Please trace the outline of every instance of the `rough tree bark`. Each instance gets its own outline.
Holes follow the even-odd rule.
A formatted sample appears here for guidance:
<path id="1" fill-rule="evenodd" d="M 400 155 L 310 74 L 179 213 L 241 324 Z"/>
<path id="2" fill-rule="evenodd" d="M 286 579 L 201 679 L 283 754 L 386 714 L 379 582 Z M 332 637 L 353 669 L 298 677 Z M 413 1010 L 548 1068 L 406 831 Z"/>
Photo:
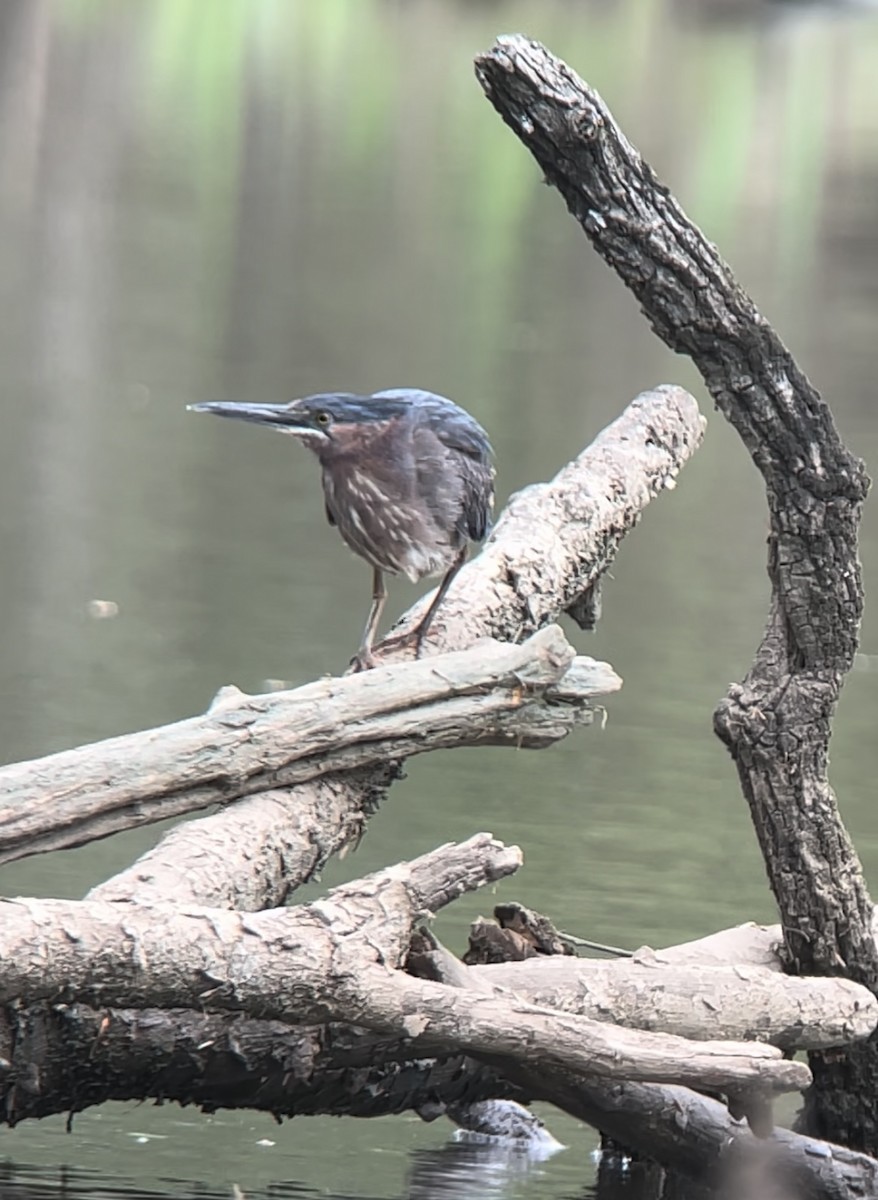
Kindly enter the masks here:
<path id="1" fill-rule="evenodd" d="M 743 684 L 733 687 L 715 713 L 715 728 L 733 756 L 756 829 L 781 917 L 790 971 L 846 976 L 878 992 L 878 954 L 872 932 L 872 904 L 856 854 L 842 823 L 827 774 L 830 725 L 843 678 L 854 659 L 863 600 L 857 549 L 858 522 L 869 484 L 863 465 L 844 447 L 825 403 L 720 257 L 620 131 L 602 99 L 569 68 L 537 43 L 509 36 L 477 60 L 477 74 L 492 104 L 533 154 L 549 182 L 555 185 L 596 249 L 638 298 L 653 329 L 671 348 L 692 358 L 721 412 L 737 430 L 765 481 L 771 525 L 768 565 L 772 596 L 767 629 Z M 878 1150 L 878 1043 L 874 1038 L 839 1054 L 812 1053 L 815 1082 L 807 1106 L 809 1127 L 815 1132 L 850 1145 Z"/>

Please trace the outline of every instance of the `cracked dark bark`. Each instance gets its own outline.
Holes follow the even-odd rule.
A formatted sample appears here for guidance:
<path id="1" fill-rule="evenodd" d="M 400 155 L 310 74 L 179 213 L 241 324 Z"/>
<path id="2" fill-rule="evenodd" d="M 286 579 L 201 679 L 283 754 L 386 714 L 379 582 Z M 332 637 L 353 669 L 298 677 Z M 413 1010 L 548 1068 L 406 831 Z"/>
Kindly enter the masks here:
<path id="1" fill-rule="evenodd" d="M 714 728 L 733 756 L 780 912 L 790 971 L 845 976 L 878 990 L 878 956 L 871 928 L 872 904 L 854 848 L 842 823 L 827 773 L 831 721 L 844 677 L 854 658 L 863 603 L 857 540 L 861 509 L 870 483 L 862 464 L 842 443 L 828 407 L 716 251 L 620 131 L 600 96 L 539 44 L 509 36 L 477 59 L 476 72 L 492 104 L 536 158 L 548 182 L 556 186 L 597 251 L 636 295 L 652 328 L 672 349 L 693 359 L 720 411 L 736 429 L 765 481 L 770 520 L 768 569 L 773 594 L 767 628 L 743 683 L 733 686 L 714 714 Z M 811 1131 L 850 1145 L 878 1149 L 878 1045 L 874 1038 L 841 1054 L 811 1054 L 816 1083 L 808 1098 L 807 1115 Z"/>

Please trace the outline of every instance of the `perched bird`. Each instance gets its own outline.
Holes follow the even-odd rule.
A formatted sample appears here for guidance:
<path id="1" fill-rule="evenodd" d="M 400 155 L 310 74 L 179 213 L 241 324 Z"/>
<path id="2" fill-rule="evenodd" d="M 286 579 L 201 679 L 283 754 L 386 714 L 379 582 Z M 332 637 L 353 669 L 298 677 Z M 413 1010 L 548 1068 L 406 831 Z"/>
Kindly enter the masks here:
<path id="1" fill-rule="evenodd" d="M 206 402 L 189 406 L 191 410 L 256 423 L 291 435 L 314 452 L 320 461 L 327 518 L 351 549 L 373 567 L 372 603 L 358 652 L 352 662 L 356 670 L 376 665 L 371 649 L 386 597 L 384 574 L 403 574 L 415 583 L 426 577 L 443 575 L 435 596 L 420 625 L 412 632 L 416 657 L 453 578 L 465 561 L 469 541 L 482 541 L 489 530 L 493 501 L 492 450 L 485 430 L 466 412 L 447 398 L 419 389 L 393 389 L 365 396 L 347 393 L 328 393 L 309 396 L 284 405 L 228 402 Z"/>

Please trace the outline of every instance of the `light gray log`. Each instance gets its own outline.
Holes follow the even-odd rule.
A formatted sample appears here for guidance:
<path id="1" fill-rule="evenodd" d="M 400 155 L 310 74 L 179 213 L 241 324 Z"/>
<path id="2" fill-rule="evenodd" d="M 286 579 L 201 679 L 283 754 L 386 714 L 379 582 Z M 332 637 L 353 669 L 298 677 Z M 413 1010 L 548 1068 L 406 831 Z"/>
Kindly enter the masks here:
<path id="1" fill-rule="evenodd" d="M 399 663 L 358 675 L 324 679 L 288 692 L 248 697 L 236 689 L 224 689 L 206 715 L 0 769 L 0 864 L 33 852 L 76 845 L 110 833 L 324 775 L 449 746 L 491 744 L 536 747 L 551 744 L 591 718 L 590 699 L 616 689 L 621 682 L 607 664 L 580 659 L 555 697 L 551 690 L 573 665 L 574 652 L 557 626 L 549 626 L 519 646 L 486 641 L 468 651 L 416 662 Z"/>
<path id="2" fill-rule="evenodd" d="M 719 966 L 733 964 L 758 967 L 775 972 L 782 972 L 783 968 L 778 951 L 783 944 L 782 933 L 779 925 L 761 925 L 754 922 L 745 922 L 739 925 L 710 934 L 698 939 L 663 948 L 654 952 L 661 961 L 682 966 L 686 965 Z"/>
<path id="3" fill-rule="evenodd" d="M 756 1039 L 790 1051 L 837 1046 L 868 1037 L 878 1025 L 878 1001 L 867 988 L 844 979 L 792 977 L 758 967 L 733 964 L 726 966 L 678 965 L 662 961 L 661 956 L 639 952 L 637 957 L 611 961 L 557 956 L 471 967 L 467 971 L 475 985 L 507 988 L 526 1002 L 645 1030 L 660 1030 L 697 1041 L 716 1039 L 743 1040 Z"/>
<path id="4" fill-rule="evenodd" d="M 716 932 L 699 939 L 654 951 L 648 951 L 662 961 L 679 965 L 716 965 L 731 964 L 760 966 L 768 970 L 780 972 L 784 968 L 779 954 L 783 947 L 782 930 L 780 924 L 762 925 L 752 922 L 746 922 L 736 926 Z M 871 924 L 873 936 L 878 947 L 878 913 L 873 911 Z"/>
<path id="5" fill-rule="evenodd" d="M 481 833 L 461 843 L 450 843 L 409 862 L 399 864 L 337 888 L 311 904 L 253 914 L 206 907 L 179 906 L 172 896 L 153 906 L 92 900 L 75 901 L 21 897 L 0 899 L 0 1004 L 19 997 L 52 998 L 69 992 L 136 1006 L 138 989 L 150 989 L 143 1002 L 156 1007 L 198 1007 L 217 982 L 226 981 L 221 1008 L 236 1007 L 235 994 L 240 992 L 242 1010 L 270 1016 L 268 1008 L 258 1010 L 263 974 L 271 1007 L 279 1019 L 297 1019 L 296 999 L 282 983 L 300 971 L 303 979 L 326 980 L 334 969 L 329 950 L 365 965 L 378 960 L 392 971 L 405 960 L 414 924 L 463 894 L 516 872 L 522 861 L 521 851 Z M 314 1009 L 322 986 L 317 981 L 306 1003 Z"/>

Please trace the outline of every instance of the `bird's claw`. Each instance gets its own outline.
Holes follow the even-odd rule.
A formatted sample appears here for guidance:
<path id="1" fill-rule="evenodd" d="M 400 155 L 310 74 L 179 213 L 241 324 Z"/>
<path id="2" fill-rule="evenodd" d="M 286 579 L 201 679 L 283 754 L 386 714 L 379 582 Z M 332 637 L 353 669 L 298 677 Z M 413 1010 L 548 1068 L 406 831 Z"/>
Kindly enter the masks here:
<path id="1" fill-rule="evenodd" d="M 421 625 L 404 633 L 384 638 L 381 643 L 381 652 L 387 651 L 394 654 L 413 649 L 412 659 L 419 659 L 425 644 L 425 635 L 427 631 Z M 361 647 L 351 660 L 347 674 L 357 673 L 372 669 L 380 665 L 379 661 L 369 647 Z"/>
<path id="2" fill-rule="evenodd" d="M 363 672 L 374 668 L 378 666 L 378 661 L 369 649 L 361 648 L 350 661 L 348 669 L 346 673 L 350 674 Z"/>

